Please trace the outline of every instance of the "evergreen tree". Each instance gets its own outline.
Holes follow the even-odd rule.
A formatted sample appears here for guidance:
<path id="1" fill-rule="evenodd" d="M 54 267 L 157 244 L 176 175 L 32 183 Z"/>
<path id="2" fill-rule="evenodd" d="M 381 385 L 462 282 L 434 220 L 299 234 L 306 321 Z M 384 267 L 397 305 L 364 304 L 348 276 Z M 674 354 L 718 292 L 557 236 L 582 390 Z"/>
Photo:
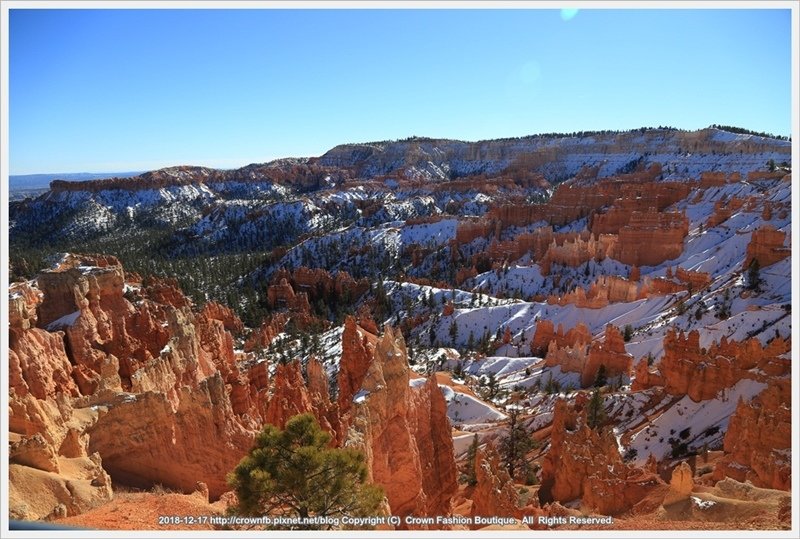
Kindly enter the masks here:
<path id="1" fill-rule="evenodd" d="M 747 288 L 751 290 L 758 290 L 761 282 L 760 273 L 760 265 L 757 259 L 754 258 L 751 262 L 748 269 L 748 283 Z"/>
<path id="2" fill-rule="evenodd" d="M 595 390 L 588 405 L 587 414 L 587 422 L 589 427 L 596 430 L 606 419 L 606 415 L 603 403 L 603 399 L 600 394 L 599 390 Z"/>
<path id="3" fill-rule="evenodd" d="M 623 338 L 625 342 L 629 342 L 631 339 L 633 334 L 633 330 L 632 326 L 629 324 L 624 327 L 624 331 Z"/>
<path id="4" fill-rule="evenodd" d="M 312 414 L 303 414 L 291 418 L 283 431 L 267 424 L 256 438 L 256 444 L 227 477 L 237 496 L 238 503 L 230 509 L 232 513 L 249 516 L 278 515 L 305 518 L 317 516 L 323 517 L 364 516 L 376 514 L 383 498 L 383 492 L 379 487 L 366 483 L 367 471 L 363 454 L 351 448 L 329 448 L 330 435 L 321 429 Z M 306 524 L 291 529 L 331 529 L 330 525 Z"/>
<path id="5" fill-rule="evenodd" d="M 601 364 L 597 372 L 594 382 L 594 387 L 599 388 L 605 386 L 607 383 L 607 370 L 604 364 Z"/>
<path id="6" fill-rule="evenodd" d="M 449 334 L 451 338 L 452 342 L 453 345 L 457 344 L 456 343 L 458 332 L 458 328 L 457 324 L 455 320 L 454 319 L 451 323 L 449 330 Z"/>
<path id="7" fill-rule="evenodd" d="M 476 458 L 479 444 L 478 435 L 475 434 L 467 452 L 466 473 L 466 481 L 469 486 L 474 486 L 477 484 L 476 469 Z"/>
<path id="8" fill-rule="evenodd" d="M 527 454 L 536 447 L 536 442 L 527 431 L 519 419 L 520 409 L 518 406 L 513 406 L 508 410 L 509 418 L 509 426 L 508 431 L 505 437 L 501 439 L 499 447 L 502 459 L 511 478 L 514 479 L 518 473 L 523 477 L 527 476 L 529 464 L 527 458 Z"/>

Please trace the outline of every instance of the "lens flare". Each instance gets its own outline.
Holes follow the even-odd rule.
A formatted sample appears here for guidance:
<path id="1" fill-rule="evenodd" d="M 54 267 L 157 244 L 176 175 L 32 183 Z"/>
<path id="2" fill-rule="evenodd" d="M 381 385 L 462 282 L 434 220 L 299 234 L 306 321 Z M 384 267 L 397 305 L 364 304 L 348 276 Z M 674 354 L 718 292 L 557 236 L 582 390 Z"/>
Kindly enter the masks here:
<path id="1" fill-rule="evenodd" d="M 573 18 L 578 14 L 579 10 L 580 9 L 561 9 L 560 12 L 562 20 L 567 21 L 571 20 Z"/>

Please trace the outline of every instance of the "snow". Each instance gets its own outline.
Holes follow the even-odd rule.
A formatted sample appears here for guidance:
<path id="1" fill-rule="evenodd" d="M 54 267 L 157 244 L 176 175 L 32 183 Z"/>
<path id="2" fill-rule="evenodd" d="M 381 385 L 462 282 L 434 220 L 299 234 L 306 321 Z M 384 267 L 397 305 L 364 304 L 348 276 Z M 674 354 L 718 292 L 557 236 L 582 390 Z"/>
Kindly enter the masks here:
<path id="1" fill-rule="evenodd" d="M 409 379 L 409 386 L 414 389 L 417 389 L 423 387 L 427 381 L 427 379 L 425 378 L 411 378 L 413 379 Z"/>
<path id="2" fill-rule="evenodd" d="M 357 393 L 355 393 L 352 399 L 352 403 L 360 404 L 365 402 L 367 397 L 370 393 L 370 392 L 364 389 L 360 389 Z"/>
<path id="3" fill-rule="evenodd" d="M 65 315 L 50 323 L 45 327 L 49 331 L 54 331 L 68 327 L 70 327 L 76 322 L 78 318 L 81 314 L 81 310 L 79 310 L 66 315 Z"/>
<path id="4" fill-rule="evenodd" d="M 642 466 L 652 452 L 659 460 L 671 456 L 670 438 L 679 439 L 679 433 L 689 428 L 690 432 L 682 442 L 686 442 L 690 448 L 698 449 L 710 440 L 704 434 L 709 428 L 718 427 L 719 432 L 715 434 L 716 438 L 721 439 L 740 398 L 748 401 L 765 388 L 765 384 L 748 379 L 740 381 L 731 388 L 724 389 L 715 398 L 699 402 L 693 401 L 686 395 L 649 422 L 649 426 L 634 434 L 628 447 L 637 449 L 636 463 Z"/>
<path id="5" fill-rule="evenodd" d="M 695 496 L 691 496 L 692 502 L 701 509 L 707 509 L 717 504 L 712 500 L 703 500 Z"/>
<path id="6" fill-rule="evenodd" d="M 447 414 L 452 423 L 456 425 L 472 425 L 492 423 L 507 419 L 507 415 L 497 410 L 492 406 L 472 396 L 455 391 L 450 386 L 440 385 L 439 387 L 443 394 L 448 405 Z"/>

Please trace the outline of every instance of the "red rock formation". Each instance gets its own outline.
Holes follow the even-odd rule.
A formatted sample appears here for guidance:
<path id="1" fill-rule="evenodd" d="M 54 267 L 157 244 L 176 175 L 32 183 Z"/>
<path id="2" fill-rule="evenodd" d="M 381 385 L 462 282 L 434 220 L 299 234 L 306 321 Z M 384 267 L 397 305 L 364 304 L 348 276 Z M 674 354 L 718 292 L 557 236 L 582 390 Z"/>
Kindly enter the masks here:
<path id="1" fill-rule="evenodd" d="M 657 386 L 664 386 L 664 377 L 655 369 L 651 371 L 646 358 L 642 358 L 636 365 L 635 370 L 635 378 L 632 383 L 632 391 L 639 391 Z"/>
<path id="2" fill-rule="evenodd" d="M 585 506 L 602 514 L 617 515 L 629 510 L 649 496 L 661 491 L 666 494 L 667 487 L 659 477 L 646 469 L 636 468 L 623 462 L 619 454 L 616 442 L 610 430 L 593 430 L 586 425 L 585 414 L 569 407 L 565 401 L 558 399 L 555 407 L 550 448 L 542 461 L 542 480 L 539 492 L 540 503 L 565 502 L 580 498 Z"/>
<path id="3" fill-rule="evenodd" d="M 489 220 L 483 219 L 459 220 L 456 229 L 455 240 L 458 245 L 462 245 L 467 244 L 480 237 L 487 237 L 494 228 L 493 224 Z"/>
<path id="4" fill-rule="evenodd" d="M 645 277 L 642 283 L 637 299 L 641 299 L 654 296 L 675 294 L 679 292 L 687 290 L 687 286 L 668 279 L 660 278 L 653 278 Z M 671 273 L 671 269 L 668 267 L 668 273 Z"/>
<path id="5" fill-rule="evenodd" d="M 696 292 L 705 288 L 711 283 L 711 276 L 709 273 L 683 269 L 682 267 L 677 267 L 676 278 L 690 286 L 692 290 Z"/>
<path id="6" fill-rule="evenodd" d="M 222 308 L 194 315 L 184 295 L 169 283 L 152 280 L 133 305 L 124 298 L 124 273 L 118 262 L 109 256 L 69 256 L 57 268 L 43 273 L 38 279 L 43 295 L 36 320 L 32 310 L 34 294 L 21 294 L 11 304 L 15 326 L 11 328 L 11 389 L 9 430 L 21 436 L 41 434 L 53 452 L 71 459 L 87 459 L 91 453 L 95 463 L 82 462 L 85 470 L 99 468 L 99 460 L 116 481 L 141 486 L 160 485 L 192 491 L 198 479 L 206 482 L 215 498 L 228 488 L 224 478 L 249 447 L 264 411 L 266 371 L 258 366 L 240 371 L 223 321 L 205 315 L 224 314 Z M 88 506 L 76 501 L 75 511 Z M 28 464 L 36 461 L 20 456 Z"/>
<path id="7" fill-rule="evenodd" d="M 362 304 L 359 308 L 356 314 L 356 319 L 358 326 L 370 333 L 376 335 L 378 334 L 378 330 L 377 325 L 372 315 L 372 312 L 367 304 Z"/>
<path id="8" fill-rule="evenodd" d="M 168 305 L 178 308 L 186 307 L 192 305 L 191 301 L 184 295 L 175 279 L 160 279 L 150 276 L 144 282 L 144 290 L 148 298 L 157 303 Z"/>
<path id="9" fill-rule="evenodd" d="M 686 461 L 683 461 L 673 469 L 668 492 L 663 503 L 665 506 L 688 498 L 694 488 L 693 472 L 690 466 Z"/>
<path id="10" fill-rule="evenodd" d="M 31 283 L 25 282 L 14 283 L 9 286 L 9 324 L 10 328 L 28 329 L 36 326 L 38 318 L 37 313 L 37 309 L 42 301 L 42 293 L 38 289 L 31 286 Z"/>
<path id="11" fill-rule="evenodd" d="M 504 344 L 508 344 L 512 341 L 511 340 L 512 337 L 510 328 L 507 325 L 503 333 L 502 339 L 502 343 Z"/>
<path id="12" fill-rule="evenodd" d="M 707 221 L 705 226 L 708 228 L 712 228 L 724 222 L 731 217 L 732 214 L 741 208 L 744 203 L 743 199 L 734 196 L 729 199 L 722 199 L 715 202 L 714 208 L 714 212 Z"/>
<path id="13" fill-rule="evenodd" d="M 301 367 L 299 361 L 294 361 L 287 363 L 279 364 L 275 373 L 272 393 L 267 410 L 266 422 L 283 429 L 289 419 L 296 415 L 313 412 L 313 407 L 301 371 Z M 331 431 L 329 424 L 325 430 Z"/>
<path id="14" fill-rule="evenodd" d="M 748 269 L 753 259 L 757 260 L 761 268 L 771 265 L 790 256 L 792 248 L 784 246 L 786 234 L 769 225 L 765 225 L 752 232 L 750 243 L 748 245 L 743 269 Z"/>
<path id="15" fill-rule="evenodd" d="M 170 403 L 165 393 L 149 392 L 136 395 L 119 394 L 90 429 L 90 451 L 97 451 L 103 458 L 104 466 L 114 481 L 140 487 L 149 487 L 157 483 L 191 493 L 199 479 L 208 484 L 210 496 L 215 499 L 228 489 L 225 477 L 236 465 L 252 444 L 254 432 L 246 430 L 236 419 L 221 377 L 218 373 L 200 382 L 196 387 L 180 386 L 177 407 Z"/>
<path id="16" fill-rule="evenodd" d="M 240 334 L 244 329 L 244 325 L 237 315 L 228 307 L 212 301 L 206 303 L 201 311 L 201 315 L 207 318 L 222 321 L 226 330 L 234 334 Z"/>
<path id="17" fill-rule="evenodd" d="M 19 397 L 30 393 L 38 399 L 54 398 L 59 392 L 72 396 L 78 396 L 78 388 L 72 377 L 72 367 L 66 354 L 62 333 L 50 333 L 37 328 L 26 330 L 11 327 L 9 334 L 10 387 L 14 388 Z"/>
<path id="18" fill-rule="evenodd" d="M 588 292 L 579 286 L 571 292 L 559 297 L 553 295 L 548 297 L 548 304 L 557 304 L 563 306 L 569 304 L 573 304 L 581 308 L 592 308 L 596 309 L 606 307 L 611 303 L 620 302 L 631 302 L 640 299 L 639 287 L 637 283 L 620 277 L 602 275 L 590 287 Z"/>
<path id="19" fill-rule="evenodd" d="M 677 258 L 683 252 L 683 240 L 688 234 L 689 221 L 684 213 L 658 213 L 652 209 L 647 212 L 633 212 L 627 225 L 620 229 L 618 242 L 609 256 L 625 264 L 640 266 L 644 265 L 651 266 L 657 265 L 667 260 Z"/>
<path id="20" fill-rule="evenodd" d="M 270 285 L 268 289 L 268 305 L 272 308 L 279 306 L 284 306 L 288 307 L 295 304 L 295 294 L 293 289 L 286 278 L 282 278 L 278 283 Z"/>
<path id="21" fill-rule="evenodd" d="M 355 318 L 348 316 L 345 320 L 342 338 L 342 356 L 340 364 L 337 383 L 338 389 L 338 405 L 342 414 L 346 414 L 351 407 L 353 397 L 361 387 L 372 359 L 375 348 L 377 337 L 358 327 Z"/>
<path id="22" fill-rule="evenodd" d="M 592 338 L 591 334 L 587 326 L 583 323 L 579 323 L 565 333 L 562 325 L 560 323 L 556 332 L 554 326 L 551 320 L 543 319 L 537 322 L 535 333 L 531 341 L 531 352 L 535 355 L 542 356 L 546 353 L 551 342 L 554 342 L 557 347 L 573 346 L 577 344 L 585 344 L 591 342 Z"/>
<path id="23" fill-rule="evenodd" d="M 586 365 L 581 372 L 581 382 L 583 387 L 587 387 L 593 383 L 601 366 L 605 367 L 606 375 L 609 380 L 619 376 L 631 376 L 633 357 L 625 351 L 624 339 L 618 328 L 610 324 L 606 326 L 604 342 L 594 341 L 590 347 Z"/>
<path id="24" fill-rule="evenodd" d="M 575 372 L 579 373 L 583 371 L 586 365 L 588 356 L 589 343 L 576 343 L 573 345 L 558 346 L 555 341 L 551 341 L 545 356 L 545 364 L 549 367 L 559 366 L 563 372 Z"/>
<path id="25" fill-rule="evenodd" d="M 456 285 L 461 285 L 467 280 L 476 277 L 479 273 L 474 265 L 465 269 L 464 267 L 458 269 L 456 272 L 455 281 Z"/>
<path id="26" fill-rule="evenodd" d="M 591 212 L 610 206 L 620 200 L 639 199 L 637 209 L 654 207 L 658 212 L 687 196 L 694 185 L 689 182 L 652 182 L 661 172 L 661 166 L 654 164 L 647 170 L 584 185 L 569 182 L 560 184 L 549 201 L 545 204 L 501 205 L 491 207 L 486 217 L 497 223 L 497 229 L 501 230 L 513 226 L 526 226 L 540 220 L 545 220 L 554 225 L 562 225 L 580 218 L 588 216 Z"/>
<path id="27" fill-rule="evenodd" d="M 455 308 L 452 302 L 449 301 L 443 306 L 442 315 L 444 317 L 450 316 L 454 314 Z"/>
<path id="28" fill-rule="evenodd" d="M 244 350 L 249 352 L 255 350 L 268 348 L 271 343 L 283 330 L 288 320 L 287 316 L 283 313 L 279 313 L 269 318 L 264 320 L 259 328 L 253 331 L 244 343 Z"/>
<path id="29" fill-rule="evenodd" d="M 554 241 L 558 247 L 567 242 L 575 242 L 578 237 L 585 241 L 589 240 L 589 234 L 585 231 L 580 234 L 574 233 L 554 234 L 551 226 L 540 227 L 529 233 L 522 233 L 507 241 L 501 241 L 493 240 L 486 251 L 490 260 L 499 261 L 514 261 L 529 253 L 532 260 L 537 261 L 542 259 L 550 246 Z M 473 256 L 473 264 L 477 263 L 479 253 Z"/>
<path id="30" fill-rule="evenodd" d="M 545 359 L 546 366 L 559 366 L 563 372 L 576 372 L 581 373 L 581 387 L 588 387 L 593 384 L 601 365 L 605 367 L 606 375 L 609 380 L 619 376 L 631 376 L 633 357 L 625 352 L 624 341 L 620 332 L 615 326 L 609 324 L 606 328 L 604 342 L 595 341 L 588 345 L 589 340 L 578 339 L 572 344 L 559 345 L 556 339 L 551 340 Z"/>
<path id="31" fill-rule="evenodd" d="M 748 172 L 747 177 L 748 182 L 754 181 L 769 180 L 780 179 L 784 178 L 785 174 L 784 170 L 776 170 L 772 172 L 766 171 L 752 171 Z"/>
<path id="32" fill-rule="evenodd" d="M 637 378 L 635 389 L 663 385 L 668 393 L 678 396 L 687 395 L 696 402 L 713 398 L 723 389 L 731 387 L 744 378 L 767 382 L 777 376 L 784 376 L 790 371 L 789 361 L 780 356 L 788 351 L 790 346 L 788 342 L 780 338 L 774 339 L 766 346 L 762 347 L 758 339 L 752 338 L 742 342 L 729 341 L 725 338 L 706 349 L 701 349 L 699 345 L 699 333 L 695 330 L 686 335 L 670 329 L 664 337 L 664 355 L 658 365 L 657 373 L 646 372 L 643 367 L 637 368 Z"/>
<path id="33" fill-rule="evenodd" d="M 718 481 L 727 476 L 742 482 L 747 480 L 760 487 L 785 490 L 791 490 L 792 461 L 791 456 L 791 382 L 789 378 L 783 378 L 774 382 L 750 402 L 739 401 L 736 410 L 730 419 L 724 442 L 725 455 L 716 465 L 713 478 Z"/>
<path id="34" fill-rule="evenodd" d="M 520 518 L 520 511 L 518 507 L 518 494 L 508 473 L 503 465 L 497 452 L 493 446 L 488 445 L 483 448 L 479 449 L 475 458 L 475 476 L 477 481 L 472 496 L 473 503 L 471 513 L 472 517 L 479 516 L 499 516 Z M 473 526 L 474 530 L 480 526 Z"/>
<path id="35" fill-rule="evenodd" d="M 388 326 L 383 336 L 375 345 L 374 360 L 370 363 L 354 405 L 355 411 L 351 424 L 360 435 L 352 435 L 345 444 L 360 447 L 366 455 L 372 481 L 383 487 L 393 515 L 450 515 L 450 501 L 457 488 L 451 433 L 444 398 L 433 378 L 414 388 L 409 387 L 409 373 L 406 348 L 401 335 Z M 349 332 L 357 337 L 357 331 L 351 328 Z"/>
<path id="36" fill-rule="evenodd" d="M 356 281 L 345 271 L 338 272 L 333 276 L 325 270 L 320 268 L 307 268 L 302 266 L 290 273 L 286 270 L 280 270 L 273 276 L 272 283 L 268 290 L 268 301 L 271 306 L 279 304 L 297 310 L 303 310 L 295 305 L 295 296 L 304 294 L 312 301 L 334 293 L 341 297 L 347 295 L 354 301 L 369 289 L 369 281 L 364 278 Z"/>
<path id="37" fill-rule="evenodd" d="M 768 221 L 772 219 L 773 215 L 773 207 L 772 202 L 768 200 L 764 202 L 762 213 L 762 220 Z"/>
<path id="38" fill-rule="evenodd" d="M 580 236 L 571 241 L 565 241 L 560 245 L 553 241 L 540 261 L 541 270 L 543 275 L 550 275 L 551 267 L 554 263 L 575 267 L 579 266 L 590 260 L 601 261 L 617 250 L 616 235 L 602 234 L 596 241 L 594 234 L 585 240 Z"/>
<path id="39" fill-rule="evenodd" d="M 699 188 L 702 189 L 706 189 L 712 187 L 717 187 L 726 185 L 728 183 L 738 183 L 741 179 L 739 172 L 728 173 L 717 171 L 707 171 L 701 173 Z"/>
<path id="40" fill-rule="evenodd" d="M 308 393 L 312 402 L 313 412 L 322 426 L 332 434 L 332 444 L 339 445 L 342 441 L 345 433 L 342 427 L 339 412 L 338 404 L 331 401 L 328 383 L 328 377 L 322 365 L 313 357 L 308 360 L 306 367 Z"/>

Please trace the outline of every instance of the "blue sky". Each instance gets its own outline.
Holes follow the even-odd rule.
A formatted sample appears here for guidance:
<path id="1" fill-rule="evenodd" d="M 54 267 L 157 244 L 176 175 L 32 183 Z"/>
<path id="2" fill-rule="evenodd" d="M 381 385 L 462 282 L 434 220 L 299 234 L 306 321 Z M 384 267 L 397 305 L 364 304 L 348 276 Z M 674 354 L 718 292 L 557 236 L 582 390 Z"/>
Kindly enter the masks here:
<path id="1" fill-rule="evenodd" d="M 790 10 L 582 10 L 571 17 L 554 10 L 11 10 L 9 38 L 10 174 L 143 170 L 172 165 L 191 164 L 230 168 L 280 157 L 320 155 L 337 144 L 401 138 L 413 135 L 474 140 L 539 133 L 665 125 L 694 129 L 717 123 L 786 135 L 791 134 L 791 29 Z"/>

